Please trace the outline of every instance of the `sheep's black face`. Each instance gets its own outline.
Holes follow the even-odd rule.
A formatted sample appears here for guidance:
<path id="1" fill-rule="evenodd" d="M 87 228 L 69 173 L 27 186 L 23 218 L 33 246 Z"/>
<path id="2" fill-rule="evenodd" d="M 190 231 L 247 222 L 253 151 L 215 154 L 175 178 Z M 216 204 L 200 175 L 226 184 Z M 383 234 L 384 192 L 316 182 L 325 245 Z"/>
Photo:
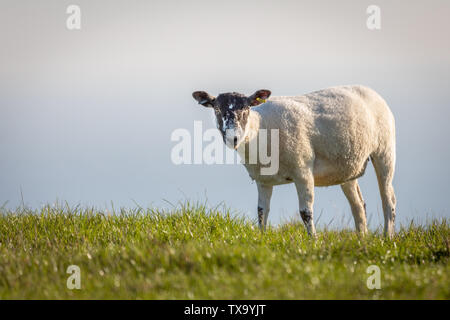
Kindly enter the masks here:
<path id="1" fill-rule="evenodd" d="M 214 109 L 217 121 L 217 125 L 222 134 L 224 142 L 228 147 L 236 149 L 244 140 L 247 134 L 247 129 L 250 107 L 258 105 L 264 102 L 270 95 L 270 91 L 266 90 L 259 90 L 256 93 L 249 97 L 236 92 L 219 94 L 216 99 L 205 92 L 199 91 L 193 93 L 193 97 L 201 104 L 207 107 L 211 107 Z"/>
<path id="2" fill-rule="evenodd" d="M 224 142 L 226 145 L 232 148 L 236 148 L 245 136 L 245 129 L 247 125 L 248 116 L 250 111 L 250 106 L 249 99 L 244 95 L 237 93 L 226 93 L 224 94 L 220 94 L 215 100 L 215 104 L 214 109 L 217 121 L 217 125 L 222 134 Z"/>

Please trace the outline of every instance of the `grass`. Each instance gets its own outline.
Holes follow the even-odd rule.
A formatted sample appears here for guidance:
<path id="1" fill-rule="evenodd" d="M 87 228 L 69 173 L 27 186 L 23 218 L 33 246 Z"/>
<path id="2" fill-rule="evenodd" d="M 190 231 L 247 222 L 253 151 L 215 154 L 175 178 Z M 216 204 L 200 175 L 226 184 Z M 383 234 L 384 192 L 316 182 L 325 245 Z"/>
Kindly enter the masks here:
<path id="1" fill-rule="evenodd" d="M 309 239 L 302 224 L 290 223 L 268 229 L 265 234 L 261 234 L 254 221 L 236 217 L 227 210 L 207 209 L 203 206 L 185 204 L 169 212 L 138 208 L 110 215 L 92 208 L 71 208 L 67 206 L 46 207 L 36 211 L 24 208 L 12 211 L 0 209 L 0 299 L 446 299 L 450 299 L 449 226 L 447 220 L 435 221 L 423 226 L 411 225 L 401 228 L 393 240 L 386 240 L 377 231 L 361 239 L 351 230 L 320 230 L 316 240 Z M 65 286 L 69 275 L 65 272 L 70 264 L 79 266 L 81 273 L 81 290 L 70 290 Z M 366 284 L 369 275 L 366 271 L 369 265 L 378 265 L 381 272 L 381 289 L 369 290 Z"/>

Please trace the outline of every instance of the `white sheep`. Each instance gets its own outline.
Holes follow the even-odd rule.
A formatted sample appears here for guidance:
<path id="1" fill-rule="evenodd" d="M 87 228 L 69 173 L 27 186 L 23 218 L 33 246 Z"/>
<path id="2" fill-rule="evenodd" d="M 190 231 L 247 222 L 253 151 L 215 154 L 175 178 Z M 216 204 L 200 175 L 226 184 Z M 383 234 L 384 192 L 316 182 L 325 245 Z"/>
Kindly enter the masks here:
<path id="1" fill-rule="evenodd" d="M 392 183 L 395 164 L 395 127 L 393 115 L 383 98 L 370 88 L 356 85 L 329 88 L 298 96 L 273 97 L 266 101 L 272 93 L 268 90 L 260 90 L 248 97 L 238 93 L 224 93 L 214 98 L 204 91 L 195 91 L 192 96 L 203 106 L 214 108 L 217 119 L 217 124 L 222 133 L 224 141 L 228 146 L 236 149 L 244 159 L 248 159 L 248 144 L 257 137 L 260 129 L 279 129 L 279 171 L 272 175 L 263 175 L 260 170 L 262 166 L 259 162 L 252 164 L 244 162 L 251 178 L 256 181 L 258 192 L 258 220 L 260 228 L 264 230 L 267 222 L 273 186 L 289 183 L 294 183 L 297 189 L 300 214 L 309 234 L 315 236 L 313 216 L 314 186 L 340 185 L 350 204 L 357 231 L 363 234 L 367 232 L 365 205 L 357 180 L 363 174 L 370 157 L 376 171 L 383 207 L 385 222 L 384 232 L 387 236 L 392 237 L 394 230 L 395 208 L 396 200 Z"/>

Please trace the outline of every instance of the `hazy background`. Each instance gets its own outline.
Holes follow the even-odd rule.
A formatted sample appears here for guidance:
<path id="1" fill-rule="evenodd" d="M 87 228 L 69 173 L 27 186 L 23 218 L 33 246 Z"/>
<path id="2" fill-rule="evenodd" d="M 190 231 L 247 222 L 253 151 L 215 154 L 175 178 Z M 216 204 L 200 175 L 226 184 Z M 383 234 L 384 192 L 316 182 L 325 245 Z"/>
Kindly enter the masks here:
<path id="1" fill-rule="evenodd" d="M 394 183 L 398 201 L 398 221 L 405 223 L 411 219 L 422 222 L 431 217 L 450 217 L 449 170 L 450 30 L 450 1 L 178 1 L 36 1 L 0 0 L 0 205 L 13 208 L 21 203 L 21 190 L 26 204 L 35 208 L 57 200 L 106 208 L 136 205 L 170 207 L 164 200 L 174 203 L 185 199 L 206 201 L 213 206 L 221 202 L 252 218 L 256 217 L 256 186 L 241 165 L 173 165 L 170 159 L 170 152 L 175 143 L 170 141 L 172 130 L 179 128 L 193 129 L 193 120 L 204 120 L 204 128 L 213 127 L 212 111 L 198 106 L 191 96 L 193 90 L 205 90 L 214 95 L 220 92 L 237 91 L 248 94 L 262 88 L 270 89 L 274 95 L 296 95 L 338 84 L 365 84 L 378 91 L 387 101 L 395 116 L 397 125 L 398 161 Z M 346 225 L 351 216 L 349 206 L 339 187 L 316 188 L 315 217 L 323 213 L 318 224 Z M 270 223 L 298 217 L 297 199 L 294 184 L 274 188 Z M 382 222 L 381 203 L 372 164 L 360 181 L 372 228 Z M 82 14 L 82 30 L 70 31 L 66 28 L 66 7 L 71 4 L 80 5 Z M 371 3 L 381 7 L 381 30 L 371 31 L 366 28 L 366 9 Z"/>

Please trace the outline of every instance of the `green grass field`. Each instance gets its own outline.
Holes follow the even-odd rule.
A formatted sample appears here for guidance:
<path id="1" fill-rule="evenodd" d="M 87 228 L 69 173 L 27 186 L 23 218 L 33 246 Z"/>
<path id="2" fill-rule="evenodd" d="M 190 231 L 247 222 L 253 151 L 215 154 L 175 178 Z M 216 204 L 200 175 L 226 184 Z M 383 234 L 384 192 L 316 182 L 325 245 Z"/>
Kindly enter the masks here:
<path id="1" fill-rule="evenodd" d="M 450 299 L 449 226 L 446 220 L 436 221 L 424 226 L 410 226 L 401 228 L 393 240 L 386 240 L 380 233 L 372 233 L 361 239 L 351 229 L 338 231 L 320 230 L 316 240 L 309 239 L 301 223 L 291 223 L 268 229 L 265 234 L 261 234 L 254 221 L 234 217 L 226 209 L 206 210 L 204 206 L 185 204 L 170 212 L 147 209 L 122 210 L 111 215 L 92 209 L 69 208 L 64 206 L 46 207 L 38 211 L 21 208 L 14 211 L 0 209 L 0 299 L 254 299 Z M 71 265 L 79 265 L 81 277 L 81 289 L 68 290 L 66 284 L 69 275 L 66 268 Z M 366 269 L 371 265 L 379 266 L 381 273 L 381 289 L 369 290 L 366 284 L 370 275 Z"/>

